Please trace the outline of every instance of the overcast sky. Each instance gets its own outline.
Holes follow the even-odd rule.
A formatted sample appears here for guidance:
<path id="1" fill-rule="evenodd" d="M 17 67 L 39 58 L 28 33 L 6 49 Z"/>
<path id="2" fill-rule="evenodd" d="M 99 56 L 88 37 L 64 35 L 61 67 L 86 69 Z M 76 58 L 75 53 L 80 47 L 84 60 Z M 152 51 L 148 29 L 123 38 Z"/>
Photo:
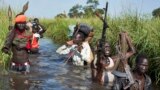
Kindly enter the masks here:
<path id="1" fill-rule="evenodd" d="M 34 17 L 39 17 L 52 18 L 59 13 L 63 13 L 64 12 L 68 13 L 70 8 L 75 5 L 78 4 L 85 6 L 87 0 L 0 0 L 0 6 L 6 6 L 11 5 L 11 8 L 15 10 L 21 10 L 21 9 L 26 2 L 29 1 L 29 8 L 27 12 L 26 13 L 27 16 Z M 120 15 L 127 10 L 135 11 L 139 11 L 137 12 L 143 14 L 147 14 L 151 15 L 152 11 L 156 8 L 160 7 L 160 0 L 104 0 L 99 0 L 100 5 L 97 7 L 101 8 L 105 7 L 105 5 L 106 1 L 108 1 L 109 2 L 108 13 L 112 16 Z"/>

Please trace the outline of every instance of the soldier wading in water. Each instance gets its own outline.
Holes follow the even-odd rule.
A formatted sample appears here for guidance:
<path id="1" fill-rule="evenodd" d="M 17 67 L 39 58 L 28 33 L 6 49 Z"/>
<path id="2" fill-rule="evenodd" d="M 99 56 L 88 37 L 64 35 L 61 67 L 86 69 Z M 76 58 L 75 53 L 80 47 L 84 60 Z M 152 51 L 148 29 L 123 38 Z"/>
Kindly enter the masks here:
<path id="1" fill-rule="evenodd" d="M 91 29 L 88 25 L 80 24 L 76 26 L 75 29 L 75 33 L 73 35 L 73 40 L 72 40 L 68 42 L 64 45 L 59 48 L 58 48 L 56 52 L 60 54 L 65 54 L 69 55 L 69 59 L 68 57 L 67 62 L 70 58 L 71 59 L 73 64 L 79 66 L 89 65 L 93 59 L 93 54 L 91 50 L 90 46 L 88 42 L 89 41 L 85 39 L 87 38 L 89 33 L 91 32 L 88 32 L 92 30 Z"/>
<path id="2" fill-rule="evenodd" d="M 5 54 L 9 54 L 10 52 L 10 48 L 13 54 L 11 60 L 10 67 L 13 71 L 14 70 L 21 72 L 29 72 L 30 65 L 28 51 L 31 47 L 30 46 L 31 39 L 32 37 L 32 33 L 28 30 L 26 30 L 26 19 L 27 19 L 25 15 L 21 14 L 20 14 L 16 16 L 15 20 L 15 24 L 13 30 L 9 30 L 11 31 L 9 32 L 7 38 L 6 36 L 6 40 L 3 49 L 2 47 L 2 52 L 7 53 Z"/>

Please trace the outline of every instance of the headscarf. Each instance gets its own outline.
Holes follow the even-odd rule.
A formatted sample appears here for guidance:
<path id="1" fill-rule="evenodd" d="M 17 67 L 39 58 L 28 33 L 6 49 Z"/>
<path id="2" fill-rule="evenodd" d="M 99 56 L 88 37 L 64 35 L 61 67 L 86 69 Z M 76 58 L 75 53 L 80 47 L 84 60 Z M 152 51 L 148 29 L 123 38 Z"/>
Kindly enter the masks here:
<path id="1" fill-rule="evenodd" d="M 17 17 L 16 15 L 15 22 L 15 23 L 24 22 L 26 22 L 26 16 L 24 15 L 18 15 Z"/>

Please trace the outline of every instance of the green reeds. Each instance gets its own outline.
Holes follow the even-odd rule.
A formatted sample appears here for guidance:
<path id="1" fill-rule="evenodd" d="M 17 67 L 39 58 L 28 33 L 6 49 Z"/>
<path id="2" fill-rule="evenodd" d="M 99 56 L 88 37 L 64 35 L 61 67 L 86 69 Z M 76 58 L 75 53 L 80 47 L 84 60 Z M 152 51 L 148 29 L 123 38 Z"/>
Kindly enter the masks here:
<path id="1" fill-rule="evenodd" d="M 8 30 L 9 32 L 8 28 L 9 22 L 7 18 L 8 18 L 7 15 L 7 10 L 5 8 L 1 8 L 0 11 L 1 12 L 0 15 L 0 65 L 3 70 L 5 70 L 7 63 L 9 59 L 9 56 L 1 52 L 1 48 L 3 47 L 4 41 L 6 37 Z"/>
<path id="2" fill-rule="evenodd" d="M 120 17 L 110 18 L 108 16 L 108 20 L 109 28 L 107 31 L 106 36 L 107 34 L 107 39 L 110 43 L 112 48 L 113 54 L 115 54 L 115 47 L 118 37 L 118 33 L 121 31 L 127 31 L 129 35 L 131 37 L 136 48 L 137 53 L 131 60 L 133 63 L 137 54 L 142 53 L 146 53 L 149 58 L 150 63 L 149 70 L 149 75 L 153 77 L 151 78 L 156 80 L 156 84 L 160 82 L 160 32 L 160 18 L 153 18 L 143 17 L 143 18 L 137 15 L 130 15 L 126 14 L 124 15 Z M 45 26 L 47 30 L 46 32 L 46 36 L 53 39 L 55 42 L 63 44 L 67 40 L 70 38 L 67 36 L 68 32 L 68 25 L 72 24 L 76 24 L 77 22 L 82 23 L 86 23 L 92 26 L 94 29 L 95 34 L 93 39 L 92 46 L 94 45 L 95 47 L 95 41 L 99 39 L 102 31 L 102 26 L 103 24 L 98 18 L 94 17 L 96 18 L 91 17 L 93 18 L 73 19 L 67 18 L 45 19 L 41 19 L 40 22 Z M 8 23 L 9 25 L 7 14 L 7 10 L 5 9 L 0 9 L 1 13 L 0 14 L 0 48 L 2 48 L 6 35 L 8 31 Z M 5 54 L 3 54 L 0 50 L 0 62 L 3 67 L 5 67 L 6 64 L 9 57 Z"/>
<path id="3" fill-rule="evenodd" d="M 145 53 L 149 58 L 150 63 L 149 70 L 149 75 L 156 77 L 152 79 L 156 79 L 156 83 L 159 83 L 160 81 L 160 32 L 160 19 L 158 18 L 153 18 L 143 17 L 143 18 L 137 15 L 127 15 L 127 14 L 120 17 L 112 18 L 108 18 L 109 29 L 107 31 L 106 36 L 107 34 L 107 39 L 110 43 L 112 48 L 113 54 L 115 53 L 115 47 L 118 37 L 118 33 L 121 31 L 127 31 L 129 35 L 131 37 L 136 49 L 137 53 L 133 58 L 130 62 L 134 62 L 136 56 L 140 53 Z M 73 19 L 65 18 L 51 19 L 49 20 L 45 19 L 41 20 L 44 25 L 45 25 L 47 29 L 47 33 L 46 34 L 47 36 L 52 38 L 55 42 L 64 43 L 66 43 L 64 42 L 70 38 L 68 36 L 67 38 L 68 26 L 68 25 L 72 24 L 76 24 L 77 22 L 81 23 L 86 23 L 92 26 L 94 29 L 95 34 L 93 40 L 92 46 L 94 45 L 95 47 L 95 41 L 99 39 L 102 31 L 102 26 L 103 24 L 98 18 L 94 17 L 96 18 Z"/>

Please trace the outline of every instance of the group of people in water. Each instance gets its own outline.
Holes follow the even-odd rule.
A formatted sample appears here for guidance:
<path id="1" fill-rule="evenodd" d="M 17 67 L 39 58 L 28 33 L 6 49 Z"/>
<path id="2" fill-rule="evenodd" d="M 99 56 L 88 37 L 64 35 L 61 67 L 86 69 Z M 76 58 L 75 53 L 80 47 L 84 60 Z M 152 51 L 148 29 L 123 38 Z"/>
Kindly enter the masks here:
<path id="1" fill-rule="evenodd" d="M 60 54 L 64 54 L 68 56 L 65 62 L 66 63 L 70 63 L 76 66 L 90 66 L 91 70 L 92 81 L 101 85 L 105 85 L 107 90 L 151 90 L 151 81 L 150 77 L 146 74 L 146 72 L 148 68 L 148 59 L 146 55 L 142 54 L 137 55 L 137 57 L 135 61 L 135 65 L 134 69 L 130 69 L 130 67 L 127 62 L 127 58 L 128 59 L 136 53 L 136 51 L 127 32 L 120 32 L 119 37 L 120 38 L 119 43 L 117 46 L 117 52 L 119 52 L 117 55 L 111 55 L 111 50 L 109 42 L 105 41 L 102 46 L 100 41 L 97 41 L 96 47 L 95 47 L 91 49 L 90 45 L 94 36 L 94 28 L 84 23 L 77 23 L 74 27 L 74 29 L 70 40 L 56 50 L 56 52 Z M 1 51 L 7 54 L 10 54 L 10 49 L 12 52 L 11 62 L 10 65 L 10 69 L 20 72 L 29 73 L 30 71 L 29 53 L 38 53 L 39 45 L 38 40 L 43 37 L 43 33 L 47 30 L 38 22 L 40 21 L 36 18 L 32 21 L 27 21 L 27 17 L 23 14 L 18 14 L 15 18 L 15 25 L 10 30 L 7 37 L 3 47 Z M 126 42 L 126 46 L 127 48 L 125 53 L 124 53 L 118 51 L 122 49 L 123 48 L 119 46 L 123 44 L 122 42 L 121 44 L 122 37 Z M 102 54 L 98 52 L 103 51 Z"/>
<path id="2" fill-rule="evenodd" d="M 131 66 L 129 66 L 126 61 L 123 65 L 123 59 L 127 60 L 128 59 L 136 53 L 135 49 L 127 32 L 120 32 L 119 37 L 120 35 L 120 41 L 122 37 L 123 38 L 125 39 L 128 49 L 127 48 L 126 53 L 122 53 L 115 55 L 111 55 L 111 50 L 109 42 L 106 41 L 102 47 L 104 47 L 104 52 L 99 55 L 99 51 L 101 47 L 99 47 L 100 42 L 98 41 L 97 40 L 97 45 L 95 45 L 94 50 L 91 49 L 90 44 L 94 35 L 94 32 L 92 27 L 86 24 L 82 23 L 78 23 L 74 28 L 74 33 L 73 31 L 72 39 L 65 44 L 58 48 L 56 52 L 60 54 L 67 54 L 68 58 L 67 60 L 66 58 L 66 62 L 71 63 L 76 66 L 90 66 L 91 70 L 92 81 L 100 84 L 101 85 L 105 85 L 107 90 L 150 90 L 151 88 L 151 80 L 149 76 L 145 74 L 148 68 L 148 60 L 147 56 L 143 54 L 139 54 L 136 59 L 135 63 L 135 67 L 133 70 L 129 68 Z M 127 72 L 126 74 L 125 69 L 128 69 L 131 74 L 132 77 L 129 77 Z M 130 84 L 131 81 L 128 79 L 133 78 L 134 82 Z M 118 44 L 117 46 L 118 48 L 122 48 L 123 47 L 118 47 Z"/>
<path id="3" fill-rule="evenodd" d="M 24 14 L 20 14 L 15 17 L 15 25 L 13 26 L 8 26 L 11 27 L 4 44 L 3 48 L 1 49 L 2 51 L 3 52 L 7 54 L 11 54 L 10 51 L 10 50 L 12 51 L 12 55 L 11 59 L 10 68 L 13 70 L 19 71 L 25 73 L 29 73 L 30 69 L 29 54 L 30 53 L 38 53 L 39 49 L 39 38 L 41 38 L 43 37 L 43 33 L 46 31 L 44 27 L 43 26 L 39 24 L 39 20 L 36 18 L 32 21 L 27 22 L 27 19 L 25 15 Z"/>

